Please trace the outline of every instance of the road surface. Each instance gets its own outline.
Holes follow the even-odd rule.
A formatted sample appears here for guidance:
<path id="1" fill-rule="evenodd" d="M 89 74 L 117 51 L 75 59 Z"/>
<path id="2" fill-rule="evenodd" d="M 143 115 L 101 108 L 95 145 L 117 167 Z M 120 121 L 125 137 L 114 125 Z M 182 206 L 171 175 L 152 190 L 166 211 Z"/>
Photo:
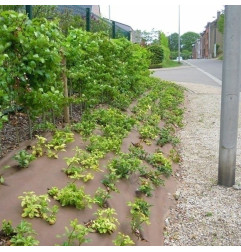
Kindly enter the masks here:
<path id="1" fill-rule="evenodd" d="M 221 87 L 222 83 L 222 61 L 214 59 L 199 59 L 195 60 L 189 60 L 183 61 L 183 65 L 179 67 L 158 69 L 154 70 L 153 75 L 162 79 L 167 80 L 178 82 L 182 82 L 202 84 L 217 86 Z"/>

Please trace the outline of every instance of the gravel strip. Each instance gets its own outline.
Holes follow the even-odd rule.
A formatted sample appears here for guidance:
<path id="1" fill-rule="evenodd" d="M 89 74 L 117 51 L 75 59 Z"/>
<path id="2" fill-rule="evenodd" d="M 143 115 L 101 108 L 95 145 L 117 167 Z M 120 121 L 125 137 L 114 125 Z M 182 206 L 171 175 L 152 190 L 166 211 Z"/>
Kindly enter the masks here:
<path id="1" fill-rule="evenodd" d="M 220 123 L 221 89 L 205 85 L 182 83 L 178 83 L 188 89 L 186 93 L 187 103 L 184 121 L 185 127 L 178 133 L 181 141 L 180 152 L 182 160 L 180 166 L 181 182 L 178 190 L 180 194 L 178 198 L 176 207 L 170 211 L 165 232 L 164 245 L 175 246 L 191 246 L 195 245 L 202 246 L 220 245 L 231 246 L 241 246 L 241 190 L 236 190 L 232 187 L 228 188 L 217 185 L 218 169 L 218 160 L 219 138 Z M 241 125 L 239 122 L 239 138 L 237 150 L 236 181 L 237 185 L 241 180 Z"/>

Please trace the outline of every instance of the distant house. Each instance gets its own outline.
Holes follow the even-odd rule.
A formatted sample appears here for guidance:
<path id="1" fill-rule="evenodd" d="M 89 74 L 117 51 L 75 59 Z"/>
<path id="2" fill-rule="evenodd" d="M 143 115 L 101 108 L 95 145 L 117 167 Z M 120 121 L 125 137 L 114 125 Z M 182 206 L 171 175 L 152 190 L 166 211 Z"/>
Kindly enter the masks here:
<path id="1" fill-rule="evenodd" d="M 222 51 L 223 47 L 223 35 L 218 31 L 217 22 L 218 18 L 219 20 L 220 12 L 218 12 L 217 15 L 217 19 L 211 22 L 208 22 L 206 26 L 205 25 L 205 29 L 200 35 L 200 39 L 198 39 L 193 47 L 193 58 L 215 58 L 219 55 L 217 54 Z"/>

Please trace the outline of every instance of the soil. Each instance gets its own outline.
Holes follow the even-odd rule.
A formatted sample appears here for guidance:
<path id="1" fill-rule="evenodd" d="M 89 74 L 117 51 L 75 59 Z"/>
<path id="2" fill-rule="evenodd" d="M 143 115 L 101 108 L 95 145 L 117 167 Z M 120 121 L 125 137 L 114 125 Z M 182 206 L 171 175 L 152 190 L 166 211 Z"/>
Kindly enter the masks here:
<path id="1" fill-rule="evenodd" d="M 59 211 L 57 214 L 57 220 L 54 225 L 50 225 L 42 219 L 37 218 L 31 219 L 21 217 L 22 210 L 18 196 L 23 195 L 23 192 L 33 191 L 38 195 L 47 193 L 47 189 L 55 186 L 62 189 L 70 180 L 62 170 L 66 165 L 63 157 L 72 157 L 76 153 L 73 149 L 77 146 L 84 149 L 86 144 L 78 134 L 75 134 L 75 141 L 67 145 L 66 152 L 59 152 L 59 159 L 50 159 L 46 156 L 37 159 L 30 164 L 29 168 L 19 169 L 16 162 L 12 158 L 17 151 L 24 149 L 28 146 L 34 145 L 34 141 L 29 140 L 22 142 L 18 148 L 5 155 L 0 161 L 0 168 L 7 164 L 12 167 L 4 171 L 5 185 L 0 185 L 0 226 L 3 219 L 11 220 L 14 227 L 24 219 L 32 224 L 33 228 L 37 233 L 36 239 L 40 241 L 39 246 L 50 246 L 63 243 L 64 238 L 56 238 L 56 234 L 63 234 L 65 231 L 65 227 L 69 227 L 70 221 L 76 218 L 83 224 L 95 218 L 94 214 L 99 207 L 93 203 L 92 209 L 77 210 L 75 207 L 61 207 L 57 201 L 51 199 L 51 205 L 59 205 Z M 136 235 L 132 233 L 130 223 L 130 209 L 127 205 L 127 201 L 134 201 L 138 184 L 138 175 L 133 175 L 127 180 L 121 180 L 116 184 L 121 193 L 111 192 L 111 197 L 108 201 L 109 206 L 116 210 L 119 223 L 118 229 L 112 235 L 106 234 L 90 233 L 88 236 L 92 241 L 83 245 L 90 246 L 113 246 L 112 240 L 114 240 L 118 232 L 129 235 L 136 245 L 143 246 L 160 246 L 164 244 L 163 231 L 165 228 L 165 219 L 169 212 L 170 208 L 173 208 L 176 202 L 173 196 L 176 190 L 178 183 L 178 179 L 176 175 L 179 169 L 178 165 L 173 164 L 173 175 L 168 178 L 163 178 L 165 181 L 165 185 L 158 188 L 154 191 L 152 197 L 143 197 L 151 206 L 150 225 L 143 225 L 143 229 L 142 234 L 144 239 L 139 239 Z M 76 185 L 85 187 L 85 193 L 93 196 L 98 187 L 106 188 L 100 183 L 106 173 L 107 163 L 115 156 L 114 153 L 109 153 L 100 162 L 100 167 L 103 172 L 96 172 L 94 180 L 84 183 L 77 180 Z M 134 128 L 122 143 L 121 151 L 127 153 L 128 149 L 131 144 L 140 142 L 139 134 Z M 149 146 L 142 142 L 141 144 L 148 153 L 154 153 L 156 149 L 160 148 L 154 142 Z M 169 144 L 161 148 L 164 154 L 168 154 L 172 146 Z"/>

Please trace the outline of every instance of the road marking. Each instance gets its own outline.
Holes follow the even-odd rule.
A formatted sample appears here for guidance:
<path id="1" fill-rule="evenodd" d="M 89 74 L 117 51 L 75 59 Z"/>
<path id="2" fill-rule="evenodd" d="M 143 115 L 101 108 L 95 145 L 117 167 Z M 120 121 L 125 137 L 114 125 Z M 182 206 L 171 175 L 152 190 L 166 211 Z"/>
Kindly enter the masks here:
<path id="1" fill-rule="evenodd" d="M 191 63 L 186 61 L 185 63 L 189 64 L 189 65 L 194 67 L 201 72 L 210 78 L 214 81 L 219 85 L 222 86 L 222 81 L 209 73 L 200 68 L 195 65 L 191 64 Z"/>

